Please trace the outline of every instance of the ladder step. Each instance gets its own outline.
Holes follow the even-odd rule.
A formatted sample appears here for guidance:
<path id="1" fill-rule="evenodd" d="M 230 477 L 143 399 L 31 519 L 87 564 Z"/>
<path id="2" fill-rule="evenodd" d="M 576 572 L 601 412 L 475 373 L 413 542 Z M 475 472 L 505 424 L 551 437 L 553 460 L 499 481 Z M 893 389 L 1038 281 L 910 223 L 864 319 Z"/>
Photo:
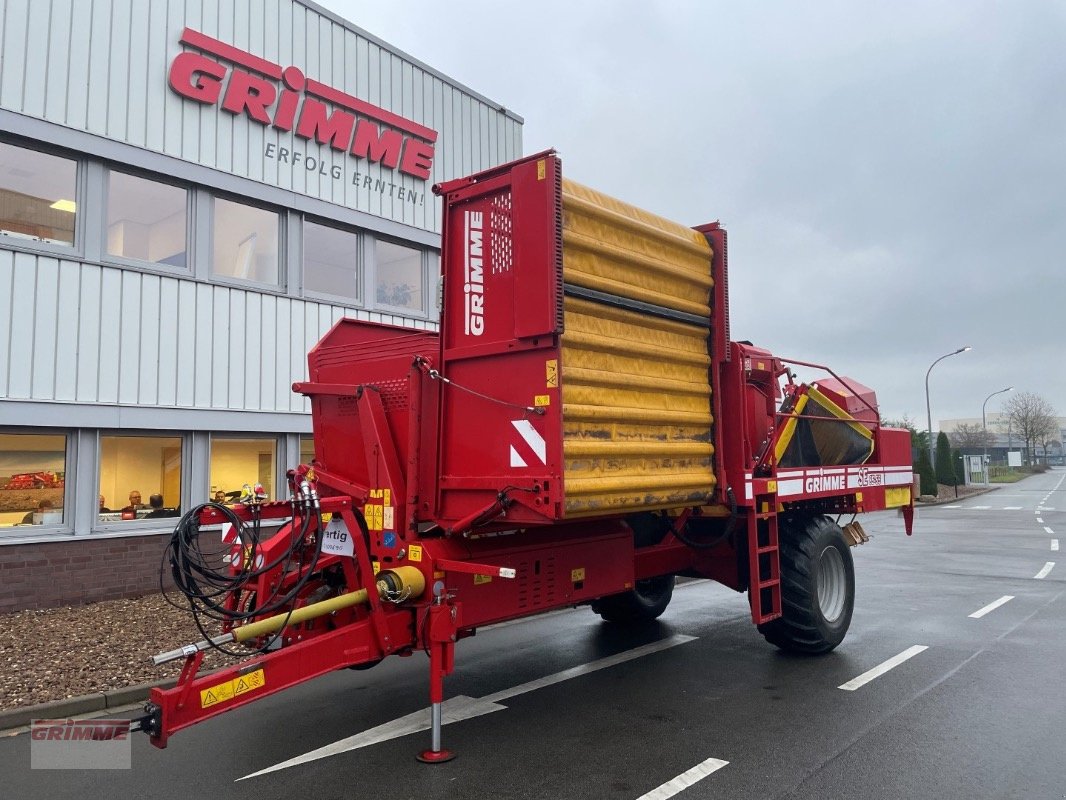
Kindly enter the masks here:
<path id="1" fill-rule="evenodd" d="M 770 553 L 779 551 L 779 546 L 775 545 L 774 545 L 757 548 L 757 553 L 762 554 Z"/>
<path id="2" fill-rule="evenodd" d="M 778 586 L 780 583 L 780 579 L 773 579 L 765 581 L 760 581 L 758 584 L 758 588 L 761 589 L 769 588 L 774 586 Z"/>

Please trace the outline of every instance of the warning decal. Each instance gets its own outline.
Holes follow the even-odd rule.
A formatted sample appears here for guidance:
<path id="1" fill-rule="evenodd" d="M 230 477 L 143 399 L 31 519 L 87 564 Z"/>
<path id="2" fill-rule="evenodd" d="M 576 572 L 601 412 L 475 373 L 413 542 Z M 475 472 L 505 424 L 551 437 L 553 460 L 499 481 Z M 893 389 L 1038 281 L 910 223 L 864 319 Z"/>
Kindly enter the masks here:
<path id="1" fill-rule="evenodd" d="M 228 701 L 239 695 L 262 688 L 265 684 L 264 670 L 261 668 L 250 673 L 200 691 L 201 707 L 206 708 Z"/>

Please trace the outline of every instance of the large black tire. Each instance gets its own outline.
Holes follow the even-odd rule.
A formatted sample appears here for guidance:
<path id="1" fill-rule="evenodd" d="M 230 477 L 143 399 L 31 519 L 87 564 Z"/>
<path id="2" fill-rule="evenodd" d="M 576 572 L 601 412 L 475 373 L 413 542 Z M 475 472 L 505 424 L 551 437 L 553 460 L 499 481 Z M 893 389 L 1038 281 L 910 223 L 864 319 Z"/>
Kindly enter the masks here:
<path id="1" fill-rule="evenodd" d="M 665 611 L 671 600 L 676 576 L 668 575 L 638 581 L 632 590 L 598 599 L 592 603 L 592 610 L 608 622 L 623 624 L 639 624 L 651 622 L 659 617 Z"/>
<path id="2" fill-rule="evenodd" d="M 825 515 L 791 520 L 781 519 L 780 556 L 783 617 L 757 627 L 768 642 L 786 651 L 805 654 L 820 654 L 830 652 L 844 639 L 852 618 L 855 589 L 854 566 L 849 546 L 840 527 Z"/>

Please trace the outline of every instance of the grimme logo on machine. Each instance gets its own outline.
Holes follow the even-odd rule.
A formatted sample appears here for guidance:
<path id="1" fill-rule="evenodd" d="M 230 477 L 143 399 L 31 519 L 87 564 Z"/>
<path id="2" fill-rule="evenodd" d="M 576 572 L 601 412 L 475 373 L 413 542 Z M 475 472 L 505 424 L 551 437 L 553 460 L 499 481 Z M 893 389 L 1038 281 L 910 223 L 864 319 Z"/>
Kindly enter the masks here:
<path id="1" fill-rule="evenodd" d="M 467 335 L 479 336 L 484 333 L 484 293 L 483 270 L 483 213 L 479 211 L 465 211 L 465 236 L 464 307 L 465 331 Z"/>
<path id="2" fill-rule="evenodd" d="M 297 137 L 312 141 L 423 180 L 430 178 L 437 132 L 417 123 L 305 76 L 294 65 L 286 68 L 186 27 L 180 39 L 181 43 L 232 63 L 232 67 L 196 52 L 182 52 L 174 58 L 169 71 L 169 86 L 185 98 L 207 105 L 221 104 L 222 109 L 284 132 L 294 131 Z M 291 155 L 293 166 L 302 159 L 306 168 L 321 162 L 294 151 Z M 269 144 L 267 155 L 288 162 L 289 149 L 278 147 L 276 157 Z M 369 177 L 353 173 L 353 183 L 368 186 Z M 335 106 L 331 112 L 324 100 Z"/>

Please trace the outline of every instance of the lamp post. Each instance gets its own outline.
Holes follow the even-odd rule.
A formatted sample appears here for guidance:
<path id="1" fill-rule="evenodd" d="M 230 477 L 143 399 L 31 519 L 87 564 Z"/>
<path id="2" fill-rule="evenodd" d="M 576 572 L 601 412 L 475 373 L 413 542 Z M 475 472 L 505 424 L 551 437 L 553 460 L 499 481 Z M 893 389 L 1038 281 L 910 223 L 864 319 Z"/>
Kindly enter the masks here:
<path id="1" fill-rule="evenodd" d="M 938 358 L 931 364 L 927 371 L 925 379 L 925 388 L 927 407 L 927 416 L 929 444 L 929 451 L 930 463 L 934 464 L 934 445 L 932 437 L 931 418 L 931 410 L 929 390 L 929 376 L 933 368 L 938 363 L 946 358 L 971 350 L 971 346 L 965 346 Z"/>
<path id="2" fill-rule="evenodd" d="M 982 405 L 983 453 L 983 459 L 982 463 L 985 480 L 985 485 L 989 486 L 989 471 L 987 465 L 987 435 L 986 412 L 986 406 L 989 399 L 999 394 L 1011 391 L 1015 387 L 1011 386 L 992 393 L 986 397 Z M 1008 449 L 1009 447 L 1009 436 L 1008 438 Z"/>

